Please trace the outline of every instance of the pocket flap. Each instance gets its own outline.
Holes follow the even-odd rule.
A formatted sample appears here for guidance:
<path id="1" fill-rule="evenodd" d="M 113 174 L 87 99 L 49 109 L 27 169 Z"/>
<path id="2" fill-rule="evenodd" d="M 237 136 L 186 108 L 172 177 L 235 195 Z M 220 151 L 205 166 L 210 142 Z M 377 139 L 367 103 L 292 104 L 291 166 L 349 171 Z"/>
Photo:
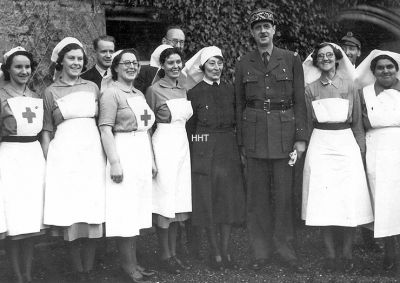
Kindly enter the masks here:
<path id="1" fill-rule="evenodd" d="M 287 73 L 283 72 L 283 73 L 276 74 L 276 80 L 279 81 L 289 81 L 293 80 L 292 75 L 292 74 Z"/>
<path id="2" fill-rule="evenodd" d="M 281 122 L 290 122 L 295 120 L 295 119 L 294 115 L 293 110 L 289 110 L 285 111 L 281 111 L 280 114 L 280 118 Z"/>
<path id="3" fill-rule="evenodd" d="M 249 75 L 245 75 L 243 78 L 243 83 L 256 82 L 258 82 L 258 78 L 257 75 L 253 74 L 247 74 Z"/>
<path id="4" fill-rule="evenodd" d="M 249 110 L 248 108 L 243 112 L 243 116 L 242 120 L 250 122 L 256 122 L 257 120 L 257 113 L 253 110 Z"/>

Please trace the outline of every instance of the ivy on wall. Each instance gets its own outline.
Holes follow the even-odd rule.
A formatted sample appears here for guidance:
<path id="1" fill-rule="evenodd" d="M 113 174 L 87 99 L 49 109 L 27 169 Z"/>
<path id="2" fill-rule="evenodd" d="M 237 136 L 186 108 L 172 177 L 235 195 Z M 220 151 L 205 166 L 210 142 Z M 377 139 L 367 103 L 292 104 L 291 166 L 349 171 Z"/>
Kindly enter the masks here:
<path id="1" fill-rule="evenodd" d="M 274 41 L 277 46 L 299 52 L 303 59 L 312 49 L 315 44 L 322 41 L 335 39 L 335 35 L 338 27 L 331 17 L 327 16 L 327 10 L 333 13 L 339 9 L 338 0 L 325 1 L 321 0 L 284 0 L 278 1 L 244 0 L 239 1 L 231 0 L 163 0 L 143 1 L 121 0 L 125 5 L 154 7 L 162 11 L 169 11 L 169 22 L 181 25 L 185 31 L 187 39 L 186 52 L 189 57 L 203 47 L 213 45 L 220 47 L 226 60 L 224 78 L 227 82 L 233 80 L 235 63 L 238 57 L 255 48 L 249 29 L 248 18 L 251 12 L 257 8 L 266 7 L 270 8 L 276 14 L 276 32 Z"/>

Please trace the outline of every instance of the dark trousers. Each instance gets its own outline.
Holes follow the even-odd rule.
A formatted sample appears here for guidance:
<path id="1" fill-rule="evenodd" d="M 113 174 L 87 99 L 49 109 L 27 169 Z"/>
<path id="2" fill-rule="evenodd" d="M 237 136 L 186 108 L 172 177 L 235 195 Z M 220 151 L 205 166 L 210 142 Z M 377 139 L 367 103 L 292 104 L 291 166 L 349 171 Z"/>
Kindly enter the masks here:
<path id="1" fill-rule="evenodd" d="M 266 259 L 270 257 L 274 246 L 278 254 L 285 260 L 290 260 L 297 259 L 292 244 L 293 238 L 293 215 L 292 190 L 293 168 L 288 165 L 288 159 L 267 159 L 247 158 L 247 224 L 249 235 L 250 244 L 254 254 L 255 259 Z M 271 181 L 273 179 L 273 186 Z"/>

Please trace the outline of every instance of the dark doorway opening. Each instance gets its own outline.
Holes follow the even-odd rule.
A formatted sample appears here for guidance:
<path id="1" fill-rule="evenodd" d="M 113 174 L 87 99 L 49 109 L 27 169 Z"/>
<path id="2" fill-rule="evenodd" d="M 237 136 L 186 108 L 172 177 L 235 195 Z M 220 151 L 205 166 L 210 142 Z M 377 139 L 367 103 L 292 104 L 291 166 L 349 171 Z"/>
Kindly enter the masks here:
<path id="1" fill-rule="evenodd" d="M 157 46 L 161 44 L 161 40 L 165 33 L 165 29 L 168 25 L 165 15 L 151 8 L 114 7 L 106 8 L 106 30 L 107 34 L 113 36 L 116 40 L 116 50 L 130 48 L 134 48 L 139 52 L 140 60 L 144 63 L 149 62 L 151 54 Z"/>

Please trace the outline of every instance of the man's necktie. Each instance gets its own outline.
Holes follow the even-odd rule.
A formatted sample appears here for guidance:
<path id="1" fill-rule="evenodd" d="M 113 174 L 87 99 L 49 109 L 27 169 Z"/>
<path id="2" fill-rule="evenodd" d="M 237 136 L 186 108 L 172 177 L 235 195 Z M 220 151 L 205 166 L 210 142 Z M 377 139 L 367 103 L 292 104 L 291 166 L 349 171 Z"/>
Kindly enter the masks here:
<path id="1" fill-rule="evenodd" d="M 267 67 L 269 59 L 269 53 L 268 52 L 264 52 L 262 58 L 263 56 L 264 65 Z"/>

